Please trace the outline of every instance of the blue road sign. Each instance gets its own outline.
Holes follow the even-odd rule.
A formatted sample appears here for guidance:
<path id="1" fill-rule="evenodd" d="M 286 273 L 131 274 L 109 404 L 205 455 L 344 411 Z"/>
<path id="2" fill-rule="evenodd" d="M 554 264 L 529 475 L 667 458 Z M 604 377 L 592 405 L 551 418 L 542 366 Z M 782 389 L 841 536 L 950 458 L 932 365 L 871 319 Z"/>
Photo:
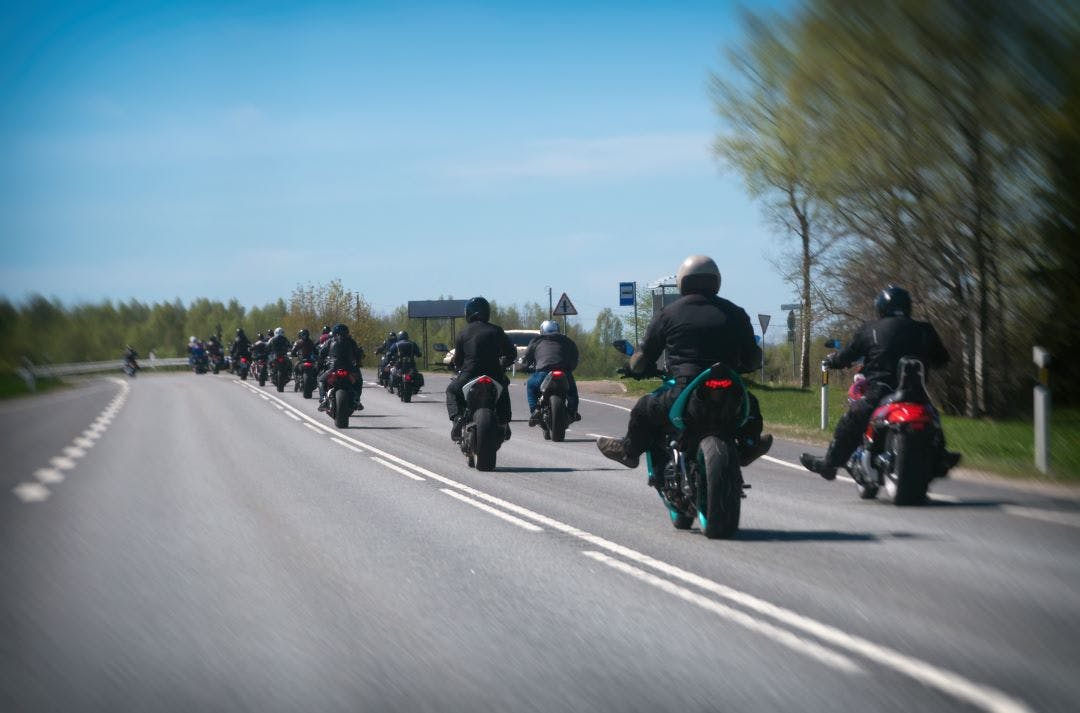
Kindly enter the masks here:
<path id="1" fill-rule="evenodd" d="M 635 304 L 636 288 L 636 282 L 621 282 L 619 286 L 619 306 L 631 306 Z"/>

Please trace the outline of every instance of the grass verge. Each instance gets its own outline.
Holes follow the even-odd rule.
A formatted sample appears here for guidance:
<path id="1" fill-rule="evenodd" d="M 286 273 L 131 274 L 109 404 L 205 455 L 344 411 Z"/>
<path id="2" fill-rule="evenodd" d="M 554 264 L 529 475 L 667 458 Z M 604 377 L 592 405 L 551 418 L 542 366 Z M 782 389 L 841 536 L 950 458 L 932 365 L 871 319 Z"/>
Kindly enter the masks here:
<path id="1" fill-rule="evenodd" d="M 63 386 L 63 382 L 58 379 L 36 379 L 36 391 L 31 391 L 24 380 L 15 373 L 7 372 L 0 372 L 0 399 L 5 399 L 49 391 Z"/>

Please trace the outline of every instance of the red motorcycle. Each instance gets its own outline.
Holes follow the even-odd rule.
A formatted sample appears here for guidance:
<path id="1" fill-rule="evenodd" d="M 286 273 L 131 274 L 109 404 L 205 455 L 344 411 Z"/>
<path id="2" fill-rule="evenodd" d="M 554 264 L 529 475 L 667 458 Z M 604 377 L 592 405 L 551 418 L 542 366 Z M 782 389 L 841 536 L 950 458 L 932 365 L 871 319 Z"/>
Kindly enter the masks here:
<path id="1" fill-rule="evenodd" d="M 316 365 L 314 360 L 310 358 L 303 358 L 298 362 L 294 376 L 294 391 L 302 391 L 304 399 L 311 399 L 312 393 L 316 385 Z"/>
<path id="2" fill-rule="evenodd" d="M 924 367 L 920 359 L 902 358 L 899 364 L 899 388 L 881 402 L 872 415 L 861 444 L 853 454 L 846 467 L 855 481 L 861 498 L 874 499 L 882 487 L 895 506 L 917 505 L 925 502 L 929 484 L 935 478 L 945 476 L 958 459 L 957 453 L 948 458 L 944 450 L 944 436 L 939 417 L 925 389 Z"/>
<path id="3" fill-rule="evenodd" d="M 327 401 L 329 414 L 338 428 L 347 428 L 351 414 L 360 408 L 360 389 L 356 386 L 361 375 L 344 369 L 338 369 L 329 373 L 327 380 Z"/>

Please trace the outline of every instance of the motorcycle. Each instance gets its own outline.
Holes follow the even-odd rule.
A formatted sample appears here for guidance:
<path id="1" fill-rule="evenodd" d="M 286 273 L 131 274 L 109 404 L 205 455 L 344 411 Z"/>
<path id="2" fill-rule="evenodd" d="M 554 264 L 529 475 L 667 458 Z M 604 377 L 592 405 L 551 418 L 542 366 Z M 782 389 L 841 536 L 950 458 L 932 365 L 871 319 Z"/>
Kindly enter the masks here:
<path id="1" fill-rule="evenodd" d="M 917 505 L 925 502 L 930 482 L 937 477 L 944 477 L 952 464 L 942 467 L 943 433 L 939 417 L 926 391 L 924 365 L 917 359 L 906 357 L 899 361 L 899 388 L 883 400 L 873 413 L 861 443 L 845 466 L 855 481 L 860 499 L 875 499 L 882 487 L 890 500 L 897 506 Z M 856 396 L 857 381 L 848 396 Z"/>
<path id="2" fill-rule="evenodd" d="M 422 374 L 416 368 L 415 362 L 411 360 L 401 360 L 391 368 L 390 383 L 388 390 L 392 393 L 396 390 L 402 402 L 411 402 L 412 396 L 420 391 L 424 383 Z"/>
<path id="3" fill-rule="evenodd" d="M 310 358 L 303 358 L 297 363 L 294 375 L 294 391 L 302 391 L 304 399 L 310 399 L 315 388 L 316 384 L 316 365 L 314 359 Z"/>
<path id="4" fill-rule="evenodd" d="M 241 356 L 234 359 L 234 370 L 241 380 L 246 380 L 248 377 L 249 371 L 251 367 L 249 357 L 245 356 Z"/>
<path id="5" fill-rule="evenodd" d="M 268 358 L 263 354 L 262 356 L 254 357 L 252 363 L 252 375 L 258 382 L 260 387 L 265 385 L 268 374 Z"/>
<path id="6" fill-rule="evenodd" d="M 561 370 L 551 370 L 540 384 L 540 397 L 537 403 L 537 408 L 540 412 L 540 424 L 543 431 L 545 440 L 560 442 L 565 439 L 565 434 L 570 422 L 570 414 L 567 408 L 567 397 L 569 390 L 569 381 L 565 372 Z"/>
<path id="7" fill-rule="evenodd" d="M 652 447 L 645 453 L 648 471 L 676 529 L 689 530 L 696 518 L 705 537 L 712 539 L 733 537 L 738 530 L 744 491 L 750 487 L 742 478 L 737 449 L 736 431 L 749 417 L 749 403 L 747 391 L 739 375 L 728 366 L 718 363 L 705 369 L 689 383 L 672 404 L 668 416 L 673 428 L 663 435 L 667 448 Z M 628 357 L 634 353 L 633 346 L 625 340 L 616 340 L 612 346 Z M 664 376 L 664 384 L 656 393 L 675 386 L 675 380 L 661 371 L 641 377 Z M 658 474 L 654 455 L 666 454 L 662 470 Z"/>
<path id="8" fill-rule="evenodd" d="M 191 351 L 190 361 L 195 374 L 204 374 L 208 371 L 209 363 L 205 350 L 201 347 L 197 347 Z"/>
<path id="9" fill-rule="evenodd" d="M 226 361 L 223 353 L 219 350 L 213 350 L 209 352 L 209 360 L 210 368 L 213 374 L 218 374 L 221 369 L 226 368 Z"/>
<path id="10" fill-rule="evenodd" d="M 345 369 L 337 369 L 328 373 L 327 382 L 327 399 L 329 414 L 338 428 L 347 428 L 350 416 L 358 409 L 360 402 L 360 390 L 355 386 L 360 376 Z"/>
<path id="11" fill-rule="evenodd" d="M 275 354 L 270 363 L 270 378 L 275 387 L 278 392 L 283 392 L 286 384 L 290 379 L 291 364 L 288 358 L 283 354 Z"/>
<path id="12" fill-rule="evenodd" d="M 504 440 L 505 432 L 496 415 L 496 405 L 504 387 L 490 376 L 482 375 L 469 381 L 463 386 L 466 408 L 464 416 L 465 422 L 460 443 L 461 452 L 466 456 L 467 466 L 481 471 L 494 471 L 496 462 L 496 453 Z"/>
<path id="13" fill-rule="evenodd" d="M 391 366 L 384 356 L 380 361 L 376 371 L 376 380 L 379 385 L 385 388 L 392 393 L 391 386 Z"/>
<path id="14" fill-rule="evenodd" d="M 129 377 L 134 378 L 139 367 L 134 357 L 125 357 L 123 361 L 123 372 Z"/>

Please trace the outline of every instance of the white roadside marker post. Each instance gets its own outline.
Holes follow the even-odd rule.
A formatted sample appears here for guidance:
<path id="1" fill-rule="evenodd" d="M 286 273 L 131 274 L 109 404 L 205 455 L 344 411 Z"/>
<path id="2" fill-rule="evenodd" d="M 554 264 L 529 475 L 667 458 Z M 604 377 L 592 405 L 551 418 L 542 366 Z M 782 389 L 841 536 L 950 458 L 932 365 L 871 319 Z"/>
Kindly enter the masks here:
<path id="1" fill-rule="evenodd" d="M 1050 435 L 1051 399 L 1049 385 L 1049 373 L 1050 355 L 1048 351 L 1036 345 L 1033 349 L 1033 360 L 1038 369 L 1038 380 L 1034 388 L 1034 455 L 1036 468 L 1043 474 L 1047 474 L 1049 470 L 1050 452 Z"/>

